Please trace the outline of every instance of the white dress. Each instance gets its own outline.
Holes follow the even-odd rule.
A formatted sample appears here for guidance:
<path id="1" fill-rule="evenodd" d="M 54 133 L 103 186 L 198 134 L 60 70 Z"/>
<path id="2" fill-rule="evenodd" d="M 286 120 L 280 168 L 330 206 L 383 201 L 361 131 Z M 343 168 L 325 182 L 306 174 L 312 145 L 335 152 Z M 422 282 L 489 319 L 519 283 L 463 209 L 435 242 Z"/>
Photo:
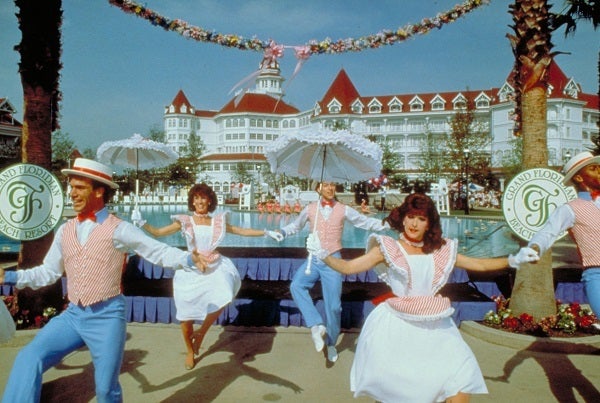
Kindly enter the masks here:
<path id="1" fill-rule="evenodd" d="M 413 313 L 406 314 L 395 309 L 389 300 L 378 305 L 368 317 L 360 334 L 351 373 L 351 388 L 355 396 L 369 396 L 381 402 L 440 402 L 460 392 L 473 394 L 488 392 L 476 359 L 469 346 L 465 343 L 451 317 L 453 309 L 450 307 L 443 312 L 428 316 Z M 434 255 L 408 255 L 397 241 L 385 236 L 372 235 L 369 240 L 369 248 L 381 245 L 388 264 L 376 267 L 380 275 L 397 297 L 434 296 L 446 281 L 455 261 L 456 251 L 456 241 L 447 239 L 447 264 L 434 264 Z"/>
<path id="2" fill-rule="evenodd" d="M 173 219 L 180 221 L 189 251 L 195 248 L 209 258 L 211 262 L 205 272 L 180 270 L 175 271 L 173 282 L 174 299 L 176 307 L 176 317 L 178 321 L 199 320 L 204 320 L 207 314 L 215 312 L 232 301 L 241 287 L 241 281 L 238 271 L 230 259 L 217 253 L 215 249 L 224 237 L 226 231 L 225 226 L 225 213 L 212 218 L 210 226 L 202 225 L 196 225 L 189 215 L 181 215 L 173 216 Z"/>

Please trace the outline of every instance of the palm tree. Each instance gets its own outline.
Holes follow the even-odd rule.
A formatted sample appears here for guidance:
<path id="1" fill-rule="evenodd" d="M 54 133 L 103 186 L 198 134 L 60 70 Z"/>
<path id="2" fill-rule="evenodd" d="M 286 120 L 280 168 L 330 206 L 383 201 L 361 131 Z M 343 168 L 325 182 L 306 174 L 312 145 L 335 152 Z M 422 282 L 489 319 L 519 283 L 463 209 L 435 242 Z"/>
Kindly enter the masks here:
<path id="1" fill-rule="evenodd" d="M 513 70 L 516 106 L 516 133 L 522 136 L 523 148 L 523 170 L 547 166 L 548 154 L 546 134 L 547 128 L 547 105 L 546 96 L 548 85 L 546 69 L 554 56 L 549 52 L 553 46 L 551 42 L 551 31 L 549 25 L 549 6 L 547 0 L 516 0 L 514 4 L 509 5 L 514 23 L 511 27 L 515 35 L 508 35 L 515 55 L 515 62 Z M 510 307 L 516 315 L 526 312 L 539 319 L 556 313 L 551 256 L 551 250 L 548 250 L 537 264 L 525 265 L 518 271 L 512 293 Z"/>
<path id="2" fill-rule="evenodd" d="M 565 30 L 565 36 L 575 33 L 578 20 L 589 20 L 592 24 L 594 29 L 597 29 L 600 24 L 600 3 L 596 0 L 565 0 L 566 5 L 565 10 L 560 13 L 551 15 L 550 26 L 553 31 L 559 29 L 562 25 L 566 25 Z"/>
<path id="3" fill-rule="evenodd" d="M 22 162 L 35 164 L 50 170 L 52 161 L 51 134 L 58 126 L 58 104 L 60 100 L 59 81 L 61 42 L 60 30 L 62 19 L 61 0 L 14 0 L 20 11 L 16 14 L 22 34 L 22 41 L 14 49 L 20 53 L 21 59 L 19 69 L 23 90 Z M 34 293 L 27 289 L 19 291 L 19 304 L 21 308 L 28 309 L 35 315 L 39 313 L 49 304 L 56 306 L 61 297 L 60 282 L 43 291 Z M 53 239 L 53 233 L 35 240 L 22 242 L 17 266 L 31 267 L 41 263 Z"/>

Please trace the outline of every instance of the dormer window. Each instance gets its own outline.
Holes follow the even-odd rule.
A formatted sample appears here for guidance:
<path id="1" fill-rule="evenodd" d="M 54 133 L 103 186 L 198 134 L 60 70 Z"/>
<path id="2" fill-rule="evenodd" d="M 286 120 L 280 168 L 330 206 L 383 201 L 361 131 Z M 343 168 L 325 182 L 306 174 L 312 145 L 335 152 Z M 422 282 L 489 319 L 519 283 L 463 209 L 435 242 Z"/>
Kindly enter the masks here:
<path id="1" fill-rule="evenodd" d="M 357 99 L 351 104 L 351 108 L 352 112 L 358 114 L 362 114 L 364 109 L 364 106 L 361 101 Z"/>
<path id="2" fill-rule="evenodd" d="M 180 109 L 180 113 L 184 113 L 183 114 L 187 113 L 187 107 L 186 105 L 182 105 Z"/>
<path id="3" fill-rule="evenodd" d="M 399 101 L 395 96 L 394 99 L 388 103 L 388 106 L 389 112 L 401 112 L 402 110 L 402 103 L 403 102 Z"/>
<path id="4" fill-rule="evenodd" d="M 475 105 L 476 109 L 485 109 L 489 108 L 490 104 L 490 97 L 486 94 L 482 92 L 482 93 L 479 94 L 475 100 Z"/>
<path id="5" fill-rule="evenodd" d="M 572 78 L 567 84 L 564 89 L 564 93 L 569 96 L 576 99 L 577 98 L 580 91 L 578 86 Z"/>
<path id="6" fill-rule="evenodd" d="M 339 114 L 341 110 L 341 106 L 343 106 L 335 99 L 333 99 L 328 105 L 328 109 L 329 113 L 334 114 Z"/>
<path id="7" fill-rule="evenodd" d="M 169 109 L 169 113 L 173 113 L 175 112 L 175 108 L 174 105 L 170 105 Z"/>
<path id="8" fill-rule="evenodd" d="M 490 102 L 489 104 L 489 100 L 485 99 L 480 99 L 476 101 L 476 108 L 478 109 L 482 109 L 489 108 Z"/>
<path id="9" fill-rule="evenodd" d="M 411 112 L 412 111 L 422 111 L 423 109 L 423 104 L 419 103 L 414 103 L 410 105 Z"/>
<path id="10" fill-rule="evenodd" d="M 511 86 L 506 83 L 505 83 L 499 91 L 498 93 L 498 97 L 500 102 L 506 102 L 512 99 L 513 97 L 514 90 Z"/>
<path id="11" fill-rule="evenodd" d="M 453 102 L 453 106 L 454 110 L 463 110 L 467 108 L 467 100 L 461 93 L 454 98 Z"/>
<path id="12" fill-rule="evenodd" d="M 413 111 L 423 111 L 424 103 L 418 96 L 415 96 L 410 102 L 410 110 Z"/>
<path id="13" fill-rule="evenodd" d="M 369 113 L 381 113 L 382 109 L 382 104 L 377 99 L 373 99 L 368 105 L 369 111 Z"/>

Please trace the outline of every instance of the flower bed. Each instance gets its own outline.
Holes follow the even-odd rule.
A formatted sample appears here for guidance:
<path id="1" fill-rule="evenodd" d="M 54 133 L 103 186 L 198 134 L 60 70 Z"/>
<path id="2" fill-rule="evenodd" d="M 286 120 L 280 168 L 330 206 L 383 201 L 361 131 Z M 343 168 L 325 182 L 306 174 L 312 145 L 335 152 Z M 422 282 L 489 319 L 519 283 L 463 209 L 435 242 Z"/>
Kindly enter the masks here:
<path id="1" fill-rule="evenodd" d="M 510 299 L 505 299 L 501 296 L 492 298 L 496 302 L 497 312 L 490 311 L 484 317 L 483 323 L 487 326 L 511 332 L 541 337 L 578 337 L 599 334 L 598 329 L 591 325 L 597 322 L 596 316 L 592 313 L 590 309 L 583 307 L 577 303 L 565 304 L 557 300 L 557 314 L 542 318 L 537 323 L 531 315 L 524 313 L 516 317 L 509 307 L 509 303 Z"/>
<path id="2" fill-rule="evenodd" d="M 9 312 L 15 321 L 16 329 L 41 328 L 53 317 L 59 313 L 55 307 L 47 307 L 44 309 L 42 314 L 34 317 L 29 310 L 20 308 L 18 304 L 18 299 L 16 295 L 10 295 L 8 296 L 1 296 L 2 302 L 6 305 Z"/>

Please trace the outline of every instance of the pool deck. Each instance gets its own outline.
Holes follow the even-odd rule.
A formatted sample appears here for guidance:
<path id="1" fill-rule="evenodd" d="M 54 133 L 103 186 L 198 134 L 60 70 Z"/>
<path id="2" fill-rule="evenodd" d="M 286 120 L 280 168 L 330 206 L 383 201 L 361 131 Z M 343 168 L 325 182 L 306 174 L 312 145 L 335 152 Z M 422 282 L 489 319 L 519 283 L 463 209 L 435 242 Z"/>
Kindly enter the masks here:
<path id="1" fill-rule="evenodd" d="M 249 402 L 279 401 L 284 402 L 346 402 L 350 401 L 371 402 L 368 398 L 353 399 L 349 387 L 349 375 L 359 331 L 351 330 L 343 332 L 338 343 L 339 359 L 335 364 L 327 363 L 323 353 L 315 352 L 307 329 L 278 327 L 272 328 L 225 327 L 213 326 L 207 335 L 200 355 L 201 359 L 193 370 L 185 370 L 180 331 L 177 325 L 133 323 L 128 325 L 125 357 L 120 378 L 125 402 L 235 402 L 243 400 Z M 529 345 L 518 344 L 516 348 L 494 343 L 492 339 L 477 333 L 476 329 L 461 329 L 462 335 L 477 357 L 490 394 L 472 396 L 472 402 L 497 402 L 504 401 L 527 402 L 583 402 L 600 401 L 600 373 L 598 367 L 600 336 L 590 336 L 591 346 L 566 353 L 537 352 L 535 340 Z M 42 402 L 88 402 L 94 398 L 93 373 L 89 352 L 83 349 L 70 354 L 61 364 L 45 373 Z M 16 338 L 0 346 L 0 392 L 4 389 L 10 367 L 19 349 L 35 335 L 36 330 L 18 331 Z M 464 322 L 466 328 L 471 322 Z"/>

